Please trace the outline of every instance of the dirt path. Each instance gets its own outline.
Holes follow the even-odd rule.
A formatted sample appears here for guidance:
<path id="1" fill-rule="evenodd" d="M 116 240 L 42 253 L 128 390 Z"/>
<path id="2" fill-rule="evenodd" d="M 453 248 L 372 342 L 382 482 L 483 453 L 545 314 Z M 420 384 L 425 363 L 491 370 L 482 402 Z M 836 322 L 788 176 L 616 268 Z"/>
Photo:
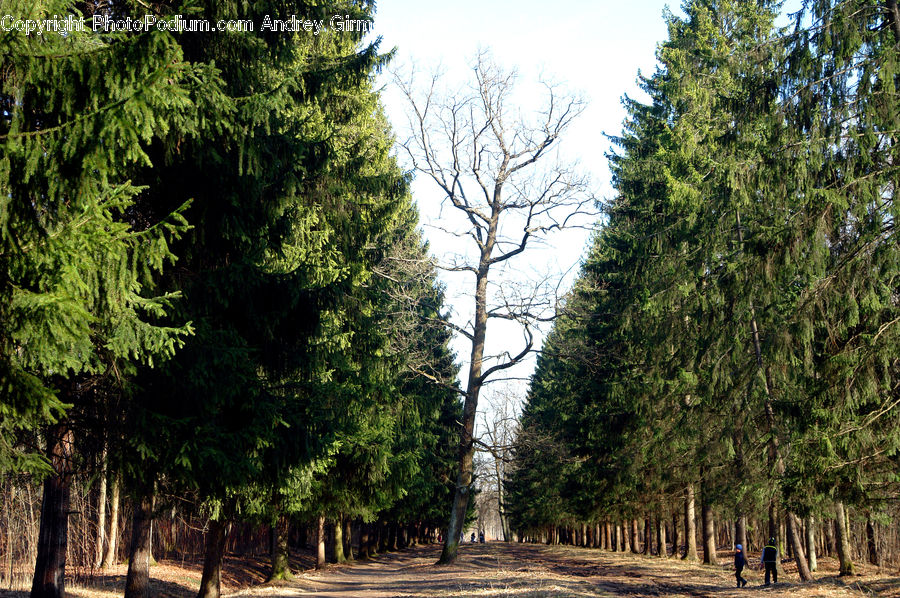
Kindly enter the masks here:
<path id="1" fill-rule="evenodd" d="M 458 563 L 448 567 L 434 566 L 440 549 L 428 546 L 380 556 L 372 561 L 346 566 L 333 566 L 322 572 L 306 572 L 287 584 L 261 586 L 228 595 L 237 598 L 313 596 L 335 598 L 366 598 L 480 596 L 513 596 L 521 598 L 609 596 L 678 596 L 727 598 L 752 595 L 793 598 L 871 596 L 873 592 L 846 585 L 846 581 L 826 576 L 811 584 L 798 584 L 794 575 L 789 582 L 763 589 L 761 572 L 752 571 L 745 575 L 751 584 L 743 590 L 735 589 L 733 573 L 724 567 L 707 567 L 683 563 L 674 559 L 660 559 L 581 549 L 513 544 L 462 545 Z M 882 586 L 889 591 L 876 595 L 895 596 L 900 580 Z"/>

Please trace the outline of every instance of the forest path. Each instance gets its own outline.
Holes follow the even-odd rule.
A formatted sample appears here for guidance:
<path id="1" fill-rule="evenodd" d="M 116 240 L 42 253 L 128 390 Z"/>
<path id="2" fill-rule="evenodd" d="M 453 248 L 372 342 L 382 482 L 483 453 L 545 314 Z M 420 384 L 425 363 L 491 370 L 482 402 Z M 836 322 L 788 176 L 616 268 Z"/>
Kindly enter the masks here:
<path id="1" fill-rule="evenodd" d="M 798 584 L 796 575 L 787 575 L 788 581 L 763 589 L 761 571 L 744 571 L 750 584 L 740 591 L 734 587 L 734 574 L 727 566 L 712 567 L 686 563 L 676 559 L 663 559 L 595 550 L 535 545 L 490 543 L 480 545 L 463 544 L 460 548 L 460 557 L 453 566 L 435 566 L 440 550 L 438 546 L 422 546 L 400 552 L 381 555 L 372 560 L 330 567 L 324 571 L 302 573 L 289 583 L 259 586 L 228 595 L 235 598 L 260 598 L 312 596 L 335 598 L 384 598 L 472 596 L 515 596 L 519 598 L 610 596 L 671 596 L 728 598 L 758 594 L 768 597 L 835 597 L 873 595 L 870 588 L 864 591 L 828 574 L 818 575 L 816 583 Z M 900 580 L 895 579 L 880 587 L 879 596 L 900 596 Z"/>

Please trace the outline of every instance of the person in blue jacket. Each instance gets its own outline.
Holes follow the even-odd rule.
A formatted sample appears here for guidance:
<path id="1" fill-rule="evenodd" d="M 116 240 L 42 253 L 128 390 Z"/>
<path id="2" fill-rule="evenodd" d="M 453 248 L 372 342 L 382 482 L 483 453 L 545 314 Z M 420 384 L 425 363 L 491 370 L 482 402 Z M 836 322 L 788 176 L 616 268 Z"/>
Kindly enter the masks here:
<path id="1" fill-rule="evenodd" d="M 770 537 L 768 544 L 764 548 L 762 552 L 761 561 L 765 568 L 765 586 L 770 586 L 770 574 L 772 579 L 772 582 L 777 583 L 777 549 L 774 537 Z"/>
<path id="2" fill-rule="evenodd" d="M 748 583 L 746 579 L 742 577 L 742 570 L 747 564 L 747 562 L 741 544 L 737 544 L 734 559 L 735 574 L 738 588 L 744 587 Z"/>

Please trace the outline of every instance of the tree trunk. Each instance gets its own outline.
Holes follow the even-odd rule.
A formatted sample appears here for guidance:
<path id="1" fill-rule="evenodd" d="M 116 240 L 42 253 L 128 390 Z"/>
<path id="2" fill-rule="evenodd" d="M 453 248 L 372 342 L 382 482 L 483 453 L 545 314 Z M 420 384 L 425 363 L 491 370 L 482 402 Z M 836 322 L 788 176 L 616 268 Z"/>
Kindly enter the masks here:
<path id="1" fill-rule="evenodd" d="M 790 511 L 786 511 L 786 523 L 788 536 L 800 578 L 804 581 L 810 581 L 813 579 L 809 569 L 803 545 L 803 539 L 800 532 L 800 526 L 799 519 Z"/>
<path id="2" fill-rule="evenodd" d="M 652 527 L 650 518 L 646 517 L 644 520 L 644 542 L 642 551 L 644 555 L 650 555 L 652 551 Z"/>
<path id="3" fill-rule="evenodd" d="M 825 554 L 832 556 L 837 552 L 834 531 L 834 520 L 830 519 L 823 520 L 823 527 L 825 539 Z"/>
<path id="4" fill-rule="evenodd" d="M 44 480 L 36 561 L 30 598 L 63 598 L 65 591 L 65 570 L 68 534 L 68 517 L 70 509 L 73 444 L 73 432 L 63 423 L 49 427 L 47 438 L 47 444 L 49 451 L 49 460 L 54 472 Z"/>
<path id="5" fill-rule="evenodd" d="M 120 498 L 120 484 L 117 472 L 111 475 L 111 495 L 110 504 L 109 531 L 107 541 L 107 546 L 100 569 L 108 569 L 114 565 L 116 560 L 118 545 L 119 514 Z"/>
<path id="6" fill-rule="evenodd" d="M 353 561 L 354 557 L 352 549 L 352 525 L 351 518 L 345 516 L 343 520 L 343 524 L 344 556 L 347 562 Z M 415 544 L 416 533 L 411 535 L 413 539 L 413 544 Z"/>
<path id="7" fill-rule="evenodd" d="M 629 523 L 627 520 L 620 524 L 622 541 L 620 549 L 622 552 L 626 552 L 630 551 L 630 536 Z"/>
<path id="8" fill-rule="evenodd" d="M 197 598 L 219 598 L 221 590 L 221 573 L 227 537 L 230 531 L 231 523 L 210 520 L 206 539 L 205 554 L 201 581 Z"/>
<path id="9" fill-rule="evenodd" d="M 661 558 L 668 558 L 667 549 L 667 543 L 665 521 L 666 518 L 660 514 L 657 518 L 657 546 L 658 544 L 657 556 Z"/>
<path id="10" fill-rule="evenodd" d="M 899 9 L 897 0 L 886 0 L 886 4 L 888 17 L 894 36 L 895 43 L 900 43 L 900 7 Z"/>
<path id="11" fill-rule="evenodd" d="M 461 436 L 459 446 L 459 469 L 445 543 L 439 560 L 439 564 L 450 564 L 457 558 L 458 546 L 468 505 L 473 474 L 474 441 L 473 436 L 479 398 L 482 385 L 482 367 L 487 325 L 487 295 L 488 273 L 497 231 L 496 219 L 493 219 L 488 236 L 485 240 L 479 261 L 479 266 L 476 274 L 475 313 L 467 387 L 464 404 Z M 499 195 L 499 186 L 494 195 Z"/>
<path id="12" fill-rule="evenodd" d="M 742 546 L 745 556 L 749 548 L 747 534 L 746 532 L 747 528 L 747 521 L 745 515 L 740 515 L 735 522 L 735 544 L 739 544 Z"/>
<path id="13" fill-rule="evenodd" d="M 784 571 L 781 559 L 783 546 L 788 543 L 785 540 L 785 534 L 783 530 L 783 523 L 779 516 L 777 506 L 774 499 L 771 499 L 768 507 L 768 532 L 763 544 L 768 543 L 768 538 L 774 538 L 774 544 L 778 549 L 779 553 L 779 557 L 776 563 L 776 567 L 779 575 L 784 575 Z"/>
<path id="14" fill-rule="evenodd" d="M 343 527 L 343 522 L 342 515 L 338 513 L 334 527 L 334 547 L 335 561 L 338 563 L 343 563 L 347 560 L 344 554 Z"/>
<path id="15" fill-rule="evenodd" d="M 704 555 L 703 564 L 718 565 L 715 536 L 713 513 L 712 509 L 704 495 L 701 500 L 702 532 Z"/>
<path id="16" fill-rule="evenodd" d="M 503 473 L 501 470 L 501 459 L 495 457 L 494 462 L 497 487 L 498 514 L 500 521 L 503 542 L 510 542 L 511 535 L 508 518 L 505 511 L 506 506 L 503 485 Z"/>
<path id="17" fill-rule="evenodd" d="M 679 510 L 674 508 L 672 516 L 671 541 L 672 545 L 672 554 L 673 558 L 677 558 L 679 549 L 678 518 L 677 511 Z"/>
<path id="18" fill-rule="evenodd" d="M 387 545 L 387 550 L 395 552 L 398 550 L 398 539 L 399 535 L 398 524 L 394 523 L 389 524 L 389 529 Z"/>
<path id="19" fill-rule="evenodd" d="M 685 531 L 685 554 L 683 558 L 690 561 L 694 561 L 699 560 L 697 546 L 696 535 L 695 494 L 693 484 L 688 484 L 685 489 L 684 525 Z"/>
<path id="20" fill-rule="evenodd" d="M 103 558 L 103 550 L 106 538 L 106 514 L 107 492 L 107 465 L 108 459 L 106 446 L 104 445 L 101 455 L 101 465 L 100 480 L 98 494 L 98 506 L 97 529 L 95 549 L 94 564 L 94 568 L 100 568 Z"/>
<path id="21" fill-rule="evenodd" d="M 867 516 L 866 527 L 867 549 L 869 563 L 876 566 L 880 565 L 876 535 L 874 525 L 870 517 Z"/>
<path id="22" fill-rule="evenodd" d="M 835 503 L 835 535 L 836 547 L 839 563 L 839 576 L 854 575 L 854 567 L 851 557 L 851 553 L 849 533 L 846 523 L 845 510 L 842 502 Z"/>
<path id="23" fill-rule="evenodd" d="M 817 568 L 816 539 L 815 526 L 815 520 L 813 516 L 809 516 L 806 525 L 806 545 L 808 565 L 810 572 L 815 572 Z"/>
<path id="24" fill-rule="evenodd" d="M 150 598 L 149 580 L 150 556 L 150 534 L 153 511 L 154 493 L 147 490 L 136 505 L 132 522 L 132 538 L 124 598 Z"/>
<path id="25" fill-rule="evenodd" d="M 324 515 L 319 515 L 317 519 L 316 538 L 317 549 L 316 564 L 315 566 L 317 570 L 322 569 L 326 566 L 325 555 L 325 519 Z"/>
<path id="26" fill-rule="evenodd" d="M 409 529 L 407 525 L 402 525 L 398 524 L 398 544 L 400 549 L 406 549 L 409 545 L 408 533 L 408 529 Z"/>
<path id="27" fill-rule="evenodd" d="M 369 524 L 361 521 L 360 528 L 360 533 L 359 550 L 358 555 L 360 559 L 369 559 L 371 555 L 369 552 Z"/>
<path id="28" fill-rule="evenodd" d="M 272 529 L 273 539 L 271 557 L 271 570 L 268 581 L 281 580 L 289 580 L 292 576 L 289 563 L 289 547 L 290 521 L 289 517 L 285 515 L 280 515 Z"/>
<path id="29" fill-rule="evenodd" d="M 640 552 L 639 547 L 639 539 L 638 541 L 639 534 L 638 527 L 638 523 L 636 519 L 631 519 L 630 522 L 631 551 L 633 554 L 637 554 Z"/>

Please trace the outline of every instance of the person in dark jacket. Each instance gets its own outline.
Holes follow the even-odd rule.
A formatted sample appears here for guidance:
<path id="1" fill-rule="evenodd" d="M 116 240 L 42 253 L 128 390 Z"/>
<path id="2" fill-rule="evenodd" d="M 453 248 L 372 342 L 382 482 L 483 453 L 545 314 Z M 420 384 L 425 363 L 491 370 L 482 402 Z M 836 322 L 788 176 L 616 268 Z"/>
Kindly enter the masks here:
<path id="1" fill-rule="evenodd" d="M 772 582 L 777 583 L 777 548 L 775 542 L 775 538 L 771 537 L 768 544 L 763 548 L 761 560 L 765 568 L 765 586 L 770 586 L 770 574 L 771 576 Z"/>
<path id="2" fill-rule="evenodd" d="M 747 564 L 747 562 L 741 544 L 737 544 L 734 559 L 735 574 L 738 588 L 744 587 L 748 583 L 746 579 L 742 577 L 742 570 Z"/>

